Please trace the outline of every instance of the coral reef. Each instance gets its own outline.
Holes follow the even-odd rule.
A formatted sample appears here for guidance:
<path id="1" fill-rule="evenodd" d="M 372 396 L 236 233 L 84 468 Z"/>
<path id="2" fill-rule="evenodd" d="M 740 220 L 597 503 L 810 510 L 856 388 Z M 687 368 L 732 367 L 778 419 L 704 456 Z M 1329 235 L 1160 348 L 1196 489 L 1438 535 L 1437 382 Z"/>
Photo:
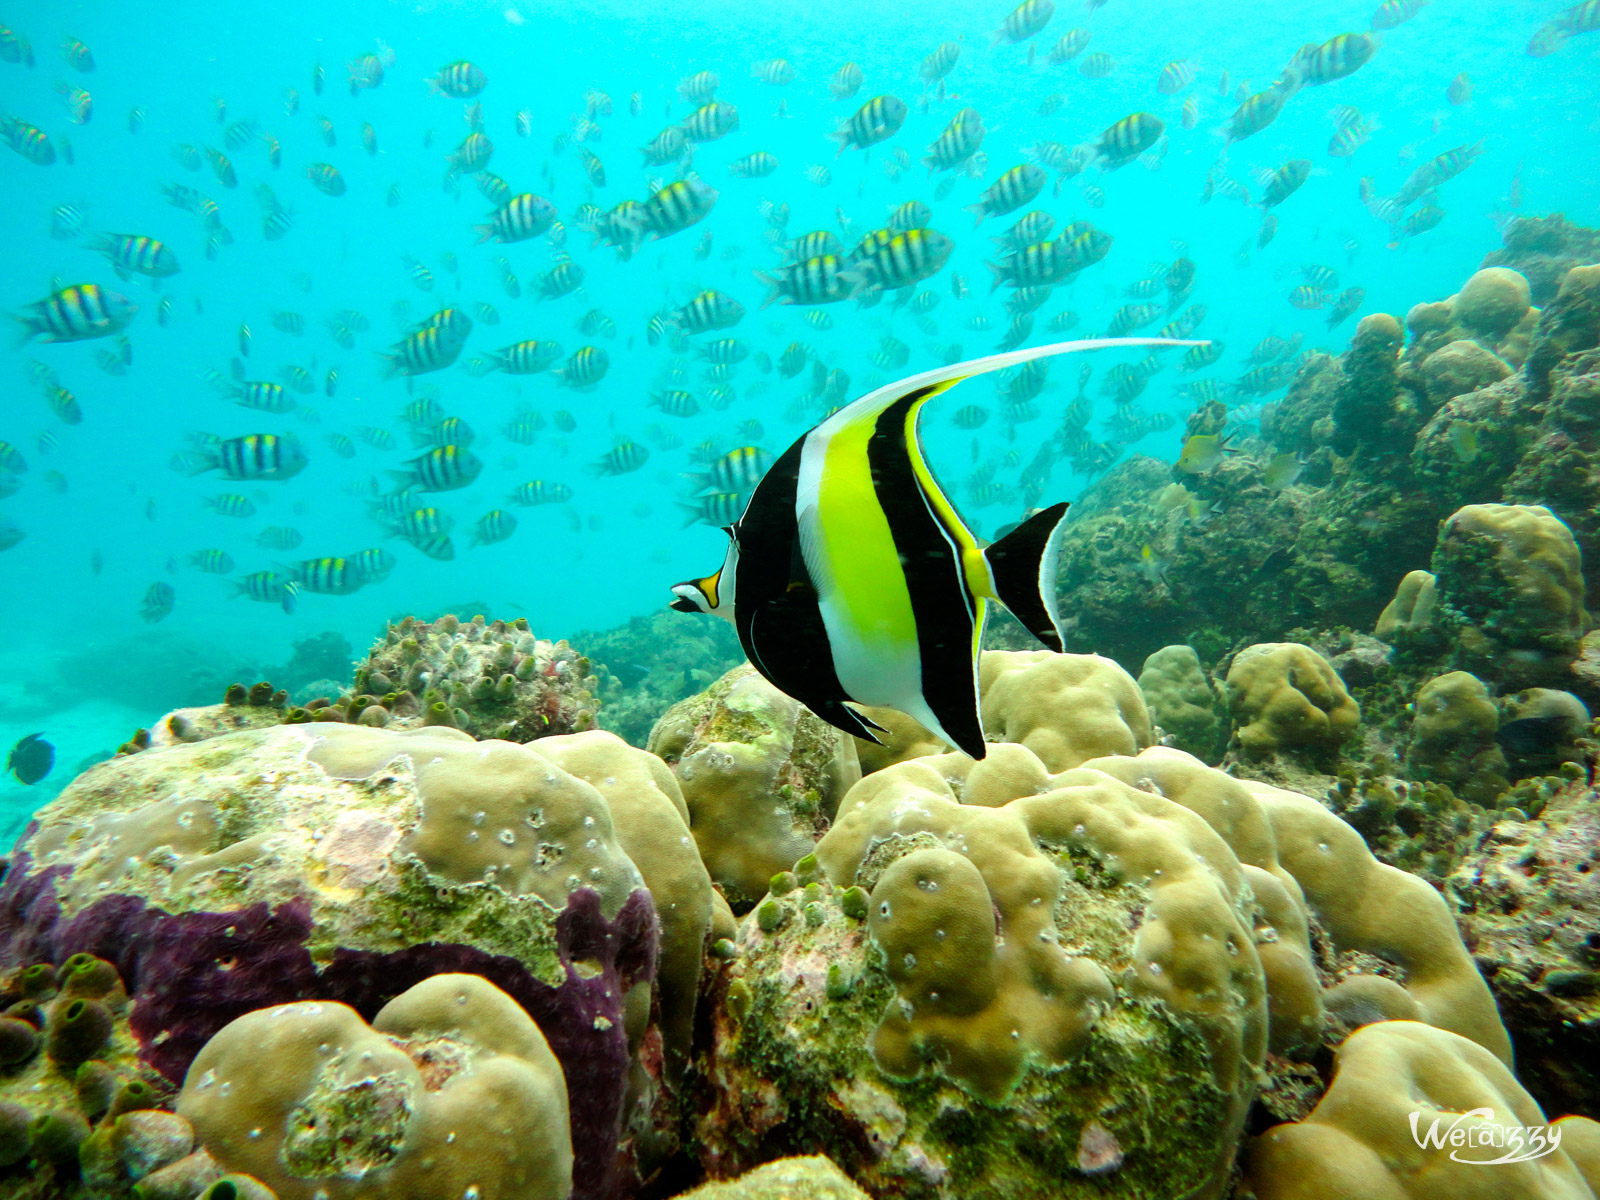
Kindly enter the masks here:
<path id="1" fill-rule="evenodd" d="M 1545 1107 L 1561 1111 L 1600 1112 L 1600 802 L 1593 789 L 1577 784 L 1557 792 L 1535 819 L 1501 819 L 1447 880 L 1447 891 L 1460 914 L 1475 956 L 1492 989 L 1516 1045 L 1519 1066 L 1525 1083 Z"/>
<path id="2" fill-rule="evenodd" d="M 444 974 L 420 982 L 383 1006 L 370 1025 L 344 1004 L 306 1000 L 249 1013 L 224 1026 L 194 1058 L 176 1106 L 220 1168 L 252 1174 L 284 1200 L 475 1197 L 485 1200 L 565 1200 L 571 1192 L 573 1164 L 566 1079 L 540 1029 L 513 999 L 477 975 Z"/>
<path id="3" fill-rule="evenodd" d="M 1229 722 L 1226 696 L 1206 673 L 1195 650 L 1187 645 L 1166 646 L 1146 659 L 1137 681 L 1152 720 L 1163 734 L 1163 743 L 1173 745 L 1213 765 L 1219 763 L 1229 735 Z"/>
<path id="4" fill-rule="evenodd" d="M 730 626 L 660 613 L 563 643 L 537 639 L 527 621 L 398 618 L 358 664 L 336 634 L 307 638 L 268 683 L 228 687 L 222 703 L 170 712 L 39 810 L 0 876 L 0 1191 L 23 1200 L 340 1200 L 463 1197 L 714 1197 L 957 1200 L 1472 1196 L 1583 1197 L 1600 1182 L 1600 1125 L 1568 1117 L 1559 1152 L 1524 1165 L 1466 1166 L 1413 1140 L 1407 1117 L 1538 1126 L 1555 1113 L 1600 1111 L 1600 804 L 1595 789 L 1600 639 L 1588 609 L 1600 572 L 1600 264 L 1600 234 L 1553 219 L 1512 222 L 1503 248 L 1449 297 L 1362 319 L 1345 354 L 1281 359 L 1289 394 L 1263 408 L 1200 403 L 1185 435 L 1229 435 L 1229 453 L 1201 472 L 1135 455 L 1093 484 L 1061 539 L 1057 592 L 1072 654 L 1027 649 L 1015 621 L 991 622 L 977 669 L 988 756 L 974 763 L 901 714 L 878 709 L 882 746 L 844 736 L 744 666 Z"/>
<path id="5" fill-rule="evenodd" d="M 599 680 L 591 674 L 589 661 L 563 641 L 552 642 L 534 637 L 526 620 L 485 622 L 481 615 L 466 623 L 448 614 L 429 624 L 408 617 L 391 626 L 355 670 L 351 698 L 340 706 L 346 719 L 383 727 L 452 726 L 477 737 L 522 742 L 594 728 Z"/>
<path id="6" fill-rule="evenodd" d="M 1506 1135 L 1545 1127 L 1545 1116 L 1502 1061 L 1467 1039 L 1412 1021 L 1384 1021 L 1362 1028 L 1343 1043 L 1337 1052 L 1334 1078 L 1323 1100 L 1305 1121 L 1275 1126 L 1250 1144 L 1246 1181 L 1258 1200 L 1422 1200 L 1426 1197 L 1453 1196 L 1471 1200 L 1513 1196 L 1526 1200 L 1580 1200 L 1600 1184 L 1593 1153 L 1600 1127 L 1583 1117 L 1567 1117 L 1550 1134 L 1586 1147 L 1576 1155 L 1559 1146 L 1550 1153 L 1516 1162 L 1517 1151 L 1538 1149 L 1526 1142 L 1511 1148 Z M 1417 1135 L 1443 1133 L 1443 1144 Z"/>
<path id="7" fill-rule="evenodd" d="M 1532 303 L 1543 307 L 1554 299 L 1562 279 L 1572 267 L 1600 261 L 1600 232 L 1570 223 L 1561 213 L 1542 217 L 1522 217 L 1512 221 L 1504 231 L 1503 246 L 1487 255 L 1483 261 L 1483 267 L 1504 266 L 1519 272 L 1529 283 Z"/>
<path id="8" fill-rule="evenodd" d="M 537 1021 L 568 1074 L 585 1080 L 573 1098 L 575 1196 L 613 1196 L 632 1174 L 633 1128 L 650 1120 L 661 1064 L 661 1028 L 684 1029 L 710 908 L 709 885 L 682 862 L 690 840 L 669 772 L 600 730 L 525 746 L 474 740 L 455 729 L 382 730 L 347 724 L 301 724 L 246 731 L 127 756 L 93 767 L 42 811 L 19 844 L 0 892 L 0 961 L 22 964 L 88 951 L 115 961 L 135 1001 L 131 1021 L 144 1059 L 175 1083 L 208 1038 L 245 1012 L 298 1000 L 336 1000 L 370 1014 L 421 978 L 453 970 L 481 975 L 515 998 Z M 619 829 L 603 791 L 615 781 L 659 793 L 630 807 L 631 829 Z M 681 918 L 658 923 L 646 880 L 662 886 L 662 902 L 684 908 Z M 677 976 L 669 994 L 655 988 L 658 950 Z"/>
<path id="9" fill-rule="evenodd" d="M 687 804 L 693 834 L 708 871 L 736 911 L 743 911 L 767 891 L 770 879 L 813 849 L 816 838 L 826 829 L 843 794 L 861 777 L 853 738 L 821 720 L 746 665 L 731 670 L 702 693 L 671 707 L 652 730 L 648 749 L 671 766 Z"/>
<path id="10" fill-rule="evenodd" d="M 1112 469 L 1075 506 L 1060 546 L 1059 607 L 1074 618 L 1068 649 L 1094 649 L 1133 669 L 1164 645 L 1188 644 L 1208 670 L 1245 645 L 1281 641 L 1295 629 L 1370 629 L 1406 574 L 1429 566 L 1441 522 L 1465 506 L 1495 503 L 1546 507 L 1571 533 L 1591 572 L 1600 556 L 1600 351 L 1600 269 L 1582 265 L 1600 235 L 1553 222 L 1539 234 L 1528 220 L 1512 224 L 1505 260 L 1489 262 L 1451 298 L 1414 307 L 1405 322 L 1382 313 L 1364 317 L 1343 357 L 1308 354 L 1286 396 L 1261 412 L 1259 435 L 1233 428 L 1235 453 L 1200 475 L 1136 457 Z M 1520 279 L 1514 269 L 1536 242 L 1562 262 L 1561 286 Z M 1297 479 L 1268 482 L 1267 462 L 1287 452 L 1302 460 Z M 1202 411 L 1190 433 L 1212 430 Z M 1474 663 L 1452 663 L 1496 683 Z"/>

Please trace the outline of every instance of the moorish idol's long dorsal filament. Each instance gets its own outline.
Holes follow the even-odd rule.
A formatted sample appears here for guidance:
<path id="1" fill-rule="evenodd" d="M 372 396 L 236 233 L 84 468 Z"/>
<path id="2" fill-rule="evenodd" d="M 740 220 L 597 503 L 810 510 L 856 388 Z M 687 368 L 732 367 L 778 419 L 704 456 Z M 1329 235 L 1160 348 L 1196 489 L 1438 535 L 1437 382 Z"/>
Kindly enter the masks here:
<path id="1" fill-rule="evenodd" d="M 951 504 L 925 459 L 917 428 L 923 405 L 965 379 L 1046 357 L 1085 350 L 1200 344 L 1159 338 L 1102 338 L 1030 348 L 941 367 L 877 389 L 823 420 L 789 447 L 756 486 L 741 516 L 728 530 L 730 542 L 722 568 L 715 575 L 674 585 L 673 609 L 716 613 L 732 620 L 750 663 L 769 681 L 841 730 L 875 741 L 875 724 L 849 704 L 896 708 L 977 759 L 986 753 L 978 702 L 977 659 L 988 600 L 999 601 L 1052 650 L 1063 646 L 1054 604 L 1055 540 L 1068 506 L 1063 502 L 1040 511 L 993 544 L 983 548 Z"/>

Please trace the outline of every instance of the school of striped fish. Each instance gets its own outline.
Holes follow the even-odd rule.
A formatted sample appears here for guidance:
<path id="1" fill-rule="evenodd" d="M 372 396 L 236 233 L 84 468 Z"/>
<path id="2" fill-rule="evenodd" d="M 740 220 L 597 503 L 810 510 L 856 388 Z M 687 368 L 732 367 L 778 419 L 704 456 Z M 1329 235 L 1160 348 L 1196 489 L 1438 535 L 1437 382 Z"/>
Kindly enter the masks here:
<path id="1" fill-rule="evenodd" d="M 1185 473 L 1211 469 L 1227 438 L 1178 440 L 1188 411 L 1220 399 L 1241 430 L 1287 388 L 1314 347 L 1340 352 L 1375 276 L 1423 254 L 1488 145 L 1506 134 L 1485 100 L 1494 84 L 1441 59 L 1431 108 L 1358 109 L 1349 82 L 1409 38 L 1425 39 L 1461 0 L 1385 0 L 1361 27 L 1263 29 L 1254 78 L 1171 29 L 1141 25 L 1138 0 L 972 6 L 965 28 L 944 31 L 899 14 L 901 58 L 752 54 L 742 70 L 661 66 L 553 95 L 511 43 L 536 16 L 509 9 L 501 54 L 399 51 L 377 38 L 311 59 L 275 84 L 276 103 L 236 105 L 222 93 L 120 107 L 150 64 L 27 24 L 26 10 L 0 16 L 0 181 L 46 171 L 53 202 L 4 218 L 50 274 L 7 273 L 18 390 L 0 410 L 0 562 L 18 563 L 45 514 L 71 504 L 75 480 L 49 464 L 64 442 L 90 436 L 141 372 L 209 405 L 214 419 L 187 428 L 145 412 L 166 459 L 130 492 L 152 527 L 131 609 L 149 623 L 221 595 L 203 576 L 226 580 L 239 597 L 295 615 L 309 597 L 347 597 L 406 571 L 484 555 L 506 542 L 537 561 L 558 532 L 585 537 L 616 525 L 634 573 L 670 580 L 678 525 L 735 525 L 779 454 L 866 394 L 921 371 L 1079 336 L 1144 342 L 1071 358 L 1018 355 L 921 418 L 956 454 L 942 467 L 952 499 L 992 529 L 1016 527 L 1053 495 L 1087 485 L 1131 452 L 1167 453 Z M 1588 0 L 1519 31 L 1519 52 L 1552 70 L 1593 68 L 1600 0 Z M 385 270 L 346 273 L 328 247 L 373 237 L 402 217 L 427 236 L 381 247 Z M 1316 140 L 1264 160 L 1253 141 L 1288 113 L 1317 114 Z M 123 188 L 83 196 L 71 172 L 100 154 L 132 165 Z M 203 361 L 155 361 L 161 330 L 205 326 Z M 204 543 L 176 546 L 154 531 L 179 503 L 211 530 Z M 1115 85 L 1140 99 L 1111 121 L 1081 119 L 1084 99 Z M 1272 242 L 1288 229 L 1315 230 L 1320 259 L 1274 257 Z M 1251 312 L 1207 281 L 1224 268 L 1256 279 Z M 1501 218 L 1521 207 L 1521 166 L 1493 185 Z M 381 98 L 399 89 L 423 121 L 381 118 Z M 91 578 L 105 563 L 88 513 L 79 534 Z M 199 284 L 240 259 L 259 275 L 231 275 L 227 296 Z M 1129 40 L 1165 62 L 1130 81 Z M 1293 460 L 1268 464 L 1269 487 L 1292 481 Z M 1204 159 L 1200 188 L 1168 161 Z M 1378 131 L 1405 139 L 1398 156 L 1373 149 Z M 1154 240 L 1169 248 L 1157 258 L 1122 246 Z M 1141 216 L 1132 230 L 1118 214 L 1137 197 Z M 1219 249 L 1217 228 L 1243 233 Z"/>

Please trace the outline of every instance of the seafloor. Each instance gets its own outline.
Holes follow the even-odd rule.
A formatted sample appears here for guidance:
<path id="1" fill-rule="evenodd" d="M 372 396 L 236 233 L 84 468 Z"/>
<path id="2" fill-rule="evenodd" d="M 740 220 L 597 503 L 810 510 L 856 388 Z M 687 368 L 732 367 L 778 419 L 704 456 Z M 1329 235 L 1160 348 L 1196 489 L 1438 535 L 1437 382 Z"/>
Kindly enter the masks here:
<path id="1" fill-rule="evenodd" d="M 1362 321 L 1343 356 L 1307 355 L 1290 389 L 1203 474 L 1135 456 L 1094 484 L 1064 536 L 1058 585 L 1071 653 L 1036 650 L 1010 621 L 993 624 L 979 669 L 989 756 L 977 763 L 892 713 L 885 747 L 841 735 L 753 674 L 725 624 L 667 613 L 553 643 L 527 621 L 444 614 L 398 621 L 352 669 L 338 644 L 304 643 L 289 679 L 237 681 L 213 704 L 158 715 L 31 816 L 0 879 L 0 1196 L 166 1200 L 607 1200 L 624 1197 L 1139 1198 L 1594 1200 L 1600 1182 L 1600 803 L 1595 794 L 1600 637 L 1587 610 L 1600 558 L 1600 234 L 1553 217 L 1519 220 L 1458 294 Z M 1230 415 L 1217 403 L 1193 414 L 1188 434 L 1219 433 Z"/>

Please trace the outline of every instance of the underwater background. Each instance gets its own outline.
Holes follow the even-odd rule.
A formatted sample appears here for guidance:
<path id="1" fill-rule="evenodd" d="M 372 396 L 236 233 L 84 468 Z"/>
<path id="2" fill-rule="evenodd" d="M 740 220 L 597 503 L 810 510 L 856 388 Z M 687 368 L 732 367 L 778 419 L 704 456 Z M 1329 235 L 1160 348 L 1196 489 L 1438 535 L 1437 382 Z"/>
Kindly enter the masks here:
<path id="1" fill-rule="evenodd" d="M 0 15 L 0 473 L 0 1200 L 1151 1200 L 1379 1200 L 1431 1196 L 1596 1200 L 1600 1187 L 1600 322 L 1600 0 L 1007 3 L 198 5 L 29 4 Z M 921 408 L 920 446 L 956 512 L 942 513 L 892 444 L 851 502 L 896 539 L 853 578 L 905 580 L 919 691 L 867 706 L 840 681 L 900 677 L 844 634 L 888 617 L 819 597 L 815 535 L 840 562 L 859 545 L 804 525 L 769 466 L 823 421 L 873 390 L 970 359 L 1092 338 L 1159 339 L 988 367 Z M 972 575 L 953 588 L 899 539 L 966 524 L 1008 601 L 966 650 Z M 734 583 L 771 641 L 708 614 Z M 770 499 L 719 579 L 733 522 Z"/>
<path id="2" fill-rule="evenodd" d="M 114 6 L 45 6 L 9 18 L 38 51 L 37 68 L 0 63 L 0 110 L 70 142 L 74 163 L 4 158 L 6 308 L 16 312 L 60 282 L 99 281 L 139 303 L 126 375 L 108 376 L 93 360 L 99 342 L 34 346 L 0 355 L 5 437 L 33 463 L 2 512 L 26 537 L 0 559 L 7 693 L 0 705 L 0 744 L 49 726 L 68 765 L 84 760 L 144 711 L 202 698 L 186 677 L 203 664 L 241 675 L 288 661 L 295 641 L 330 630 L 360 649 L 386 617 L 451 609 L 530 617 L 546 637 L 606 627 L 661 606 L 669 583 L 714 567 L 723 536 L 705 523 L 681 529 L 691 447 L 757 445 L 776 454 L 822 411 L 809 370 L 789 381 L 740 365 L 728 409 L 676 419 L 647 404 L 675 350 L 645 343 L 648 316 L 716 287 L 747 309 L 733 334 L 774 359 L 793 341 L 851 377 L 851 396 L 892 375 L 871 361 L 885 335 L 908 347 L 904 373 L 994 349 L 1011 320 L 982 265 L 1013 216 L 974 226 L 961 207 L 1044 140 L 1076 148 L 1131 111 L 1150 110 L 1167 123 L 1159 162 L 1079 175 L 1032 206 L 1109 232 L 1115 249 L 1040 309 L 1028 345 L 1059 339 L 1044 325 L 1060 309 L 1078 313 L 1077 337 L 1102 333 L 1129 286 L 1184 253 L 1198 268 L 1191 300 L 1208 311 L 1196 334 L 1227 345 L 1208 371 L 1155 378 L 1140 407 L 1177 420 L 1116 452 L 1175 456 L 1192 403 L 1178 385 L 1213 378 L 1225 393 L 1267 335 L 1337 351 L 1350 330 L 1287 302 L 1304 266 L 1325 264 L 1367 293 L 1357 316 L 1449 294 L 1496 240 L 1516 180 L 1524 211 L 1593 212 L 1596 46 L 1581 36 L 1547 59 L 1523 54 L 1526 38 L 1556 10 L 1521 1 L 1505 5 L 1433 4 L 1386 34 L 1373 60 L 1351 76 L 1299 94 L 1267 129 L 1229 148 L 1227 170 L 1255 193 L 1252 174 L 1303 156 L 1316 165 L 1266 248 L 1255 248 L 1262 212 L 1233 198 L 1199 199 L 1241 87 L 1263 89 L 1300 46 L 1368 23 L 1358 5 L 1112 4 L 1089 15 L 1062 10 L 1032 44 L 990 46 L 1004 13 L 954 4 L 902 10 L 859 5 L 343 6 L 330 13 L 182 5 L 142 15 Z M 905 310 L 829 305 L 830 329 L 809 327 L 802 306 L 758 307 L 765 290 L 751 272 L 776 266 L 761 202 L 788 204 L 787 236 L 852 222 L 847 248 L 905 200 L 921 200 L 955 244 L 924 333 Z M 414 381 L 475 431 L 484 471 L 470 487 L 432 497 L 458 527 L 454 561 L 432 561 L 392 538 L 366 514 L 371 482 L 411 457 L 404 378 L 385 382 L 376 354 L 438 307 L 492 304 L 501 323 L 478 322 L 456 367 Z M 722 192 L 710 217 L 622 262 L 575 225 L 578 206 L 644 198 L 647 176 L 669 182 L 677 167 L 642 165 L 638 147 L 693 110 L 676 85 L 699 70 L 715 72 L 740 128 L 694 150 L 691 167 Z M 562 250 L 585 270 L 581 292 L 548 301 L 504 294 L 497 257 L 525 281 L 557 261 L 549 240 L 479 245 L 472 227 L 493 209 L 467 176 L 446 187 L 447 156 L 468 132 L 464 101 L 430 93 L 423 80 L 458 58 L 480 64 L 490 83 L 477 99 L 499 177 L 550 198 L 568 231 Z M 977 466 L 1029 445 L 1073 396 L 1075 363 L 1057 364 L 1040 401 L 1047 416 L 1010 433 L 999 418 L 970 434 L 951 422 L 963 402 L 989 403 L 989 380 L 970 385 L 928 414 L 928 451 L 980 534 L 1018 518 L 1020 502 L 972 505 L 959 484 Z M 232 580 L 188 566 L 191 553 L 219 548 L 245 573 L 383 546 L 400 560 L 390 576 L 349 596 L 302 595 L 294 615 L 234 597 Z M 168 468 L 189 435 L 295 431 L 310 462 L 292 481 L 237 488 Z M 1439 226 L 1399 244 L 1357 196 L 1362 175 L 1387 194 L 1430 156 L 1481 142 L 1482 156 L 1445 190 Z M 592 392 L 561 389 L 551 376 L 471 375 L 465 360 L 529 337 L 607 350 L 611 370 Z M 227 372 L 248 324 L 252 380 L 301 365 L 317 385 L 292 414 L 257 413 L 230 403 L 204 376 Z M 987 168 L 938 201 L 920 156 L 963 106 L 982 115 Z M 120 285 L 91 242 L 99 231 L 157 236 L 178 256 L 178 275 Z M 835 157 L 834 129 L 869 97 L 900 95 L 912 110 L 889 142 Z M 237 188 L 174 160 L 174 146 L 221 146 L 225 126 L 249 120 L 283 147 L 277 170 L 258 136 L 231 153 Z M 658 429 L 677 439 L 633 474 L 594 479 L 583 470 L 623 435 L 649 447 Z M 162 199 L 172 182 L 216 198 L 232 240 L 207 259 L 205 224 Z M 1350 104 L 1378 128 L 1350 159 L 1328 156 L 1332 106 Z M 31 379 L 29 362 L 45 362 L 80 402 L 82 424 L 62 426 Z M 523 406 L 577 420 L 519 446 L 499 432 Z M 506 501 L 515 485 L 534 478 L 568 485 L 571 502 L 523 510 Z M 940 99 L 918 77 L 921 60 L 946 40 L 962 48 Z M 368 426 L 392 432 L 396 449 L 335 454 L 324 438 Z M 381 86 L 350 95 L 345 65 L 371 52 L 394 59 Z M 264 182 L 295 215 L 282 240 L 266 241 L 255 189 Z M 496 507 L 520 521 L 508 541 L 468 549 L 471 524 Z M 593 142 L 577 142 L 572 123 L 598 88 L 613 104 Z M 334 344 L 322 320 L 345 309 L 370 320 L 350 350 Z M 1045 49 L 1075 26 L 1093 34 L 1078 59 L 1052 66 Z M 832 100 L 827 81 L 847 60 L 860 64 L 865 83 L 849 100 Z M 151 626 L 139 608 L 152 582 L 173 586 L 173 612 Z M 311 162 L 336 165 L 349 190 L 330 198 L 303 177 Z M 730 178 L 726 165 L 757 150 L 777 157 L 767 178 Z M 256 516 L 228 519 L 201 502 L 226 491 L 253 499 Z M 58 83 L 90 91 L 93 118 L 74 127 Z M 1092 478 L 1060 466 L 1046 498 L 1075 499 Z M 292 526 L 305 536 L 292 553 L 256 545 L 266 526 Z M 92 47 L 94 73 L 75 73 L 56 49 L 68 37 Z M 51 239 L 52 212 L 64 204 L 83 214 L 76 241 Z M 1195 69 L 1181 94 L 1159 95 L 1156 78 L 1175 59 Z M 793 63 L 793 82 L 764 84 L 751 68 L 775 57 Z M 1111 442 L 1112 399 L 1093 388 L 1096 440 Z M 577 322 L 594 309 L 616 323 L 613 337 L 584 336 Z M 1474 81 L 1471 101 L 1452 105 L 1445 92 L 1461 72 Z M 1115 59 L 1104 79 L 1079 73 L 1091 51 Z M 412 285 L 407 257 L 433 272 L 431 294 Z M 303 315 L 299 337 L 273 328 L 275 312 Z M 604 163 L 604 187 L 587 179 L 580 148 Z M 804 178 L 810 163 L 829 169 L 827 187 Z M 1179 116 L 1188 95 L 1199 109 L 1193 130 Z M 1128 354 L 1089 359 L 1100 376 Z M 968 281 L 965 300 L 949 296 L 952 273 Z M 165 328 L 154 319 L 161 296 L 174 302 Z M 362 149 L 362 124 L 376 131 L 376 155 Z M 12 811 L 38 800 L 5 788 Z M 890 178 L 898 150 L 912 165 Z"/>

